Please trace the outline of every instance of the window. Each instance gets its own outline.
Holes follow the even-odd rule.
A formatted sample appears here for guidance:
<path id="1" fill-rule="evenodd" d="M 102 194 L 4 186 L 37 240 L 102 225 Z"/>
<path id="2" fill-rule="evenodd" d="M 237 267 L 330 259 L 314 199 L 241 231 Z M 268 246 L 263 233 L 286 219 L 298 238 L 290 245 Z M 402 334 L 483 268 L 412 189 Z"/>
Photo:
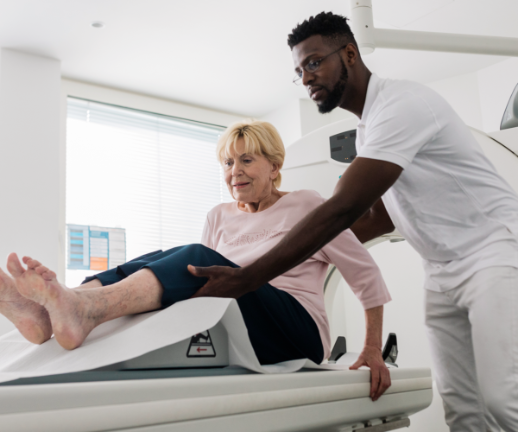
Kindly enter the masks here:
<path id="1" fill-rule="evenodd" d="M 113 106 L 75 98 L 68 98 L 67 138 L 66 224 L 103 227 L 107 229 L 121 228 L 125 230 L 127 260 L 158 249 L 168 249 L 180 245 L 199 242 L 207 212 L 217 204 L 232 200 L 223 181 L 223 174 L 215 155 L 216 142 L 224 127 Z M 94 274 L 98 271 L 66 269 L 66 282 L 67 286 L 76 286 L 88 275 Z"/>

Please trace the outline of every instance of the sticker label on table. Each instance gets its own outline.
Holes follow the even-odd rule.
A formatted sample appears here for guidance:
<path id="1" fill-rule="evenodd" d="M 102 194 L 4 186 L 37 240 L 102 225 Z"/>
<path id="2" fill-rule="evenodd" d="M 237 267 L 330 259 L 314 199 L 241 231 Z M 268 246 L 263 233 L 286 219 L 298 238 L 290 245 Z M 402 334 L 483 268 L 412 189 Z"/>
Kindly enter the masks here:
<path id="1" fill-rule="evenodd" d="M 209 331 L 208 330 L 195 335 L 192 337 L 190 343 L 187 353 L 187 357 L 191 358 L 194 357 L 215 357 L 216 354 Z"/>

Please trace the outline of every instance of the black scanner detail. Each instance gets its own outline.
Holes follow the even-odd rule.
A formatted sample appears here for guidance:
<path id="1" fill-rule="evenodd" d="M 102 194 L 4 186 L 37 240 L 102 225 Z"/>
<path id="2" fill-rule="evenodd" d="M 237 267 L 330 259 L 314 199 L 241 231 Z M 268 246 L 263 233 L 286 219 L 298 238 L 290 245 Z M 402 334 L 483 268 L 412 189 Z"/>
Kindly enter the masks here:
<path id="1" fill-rule="evenodd" d="M 351 163 L 355 158 L 357 154 L 356 151 L 355 140 L 356 142 L 356 130 L 351 130 L 349 131 L 343 132 L 332 136 L 329 138 L 330 142 L 330 155 L 332 159 L 342 163 Z"/>

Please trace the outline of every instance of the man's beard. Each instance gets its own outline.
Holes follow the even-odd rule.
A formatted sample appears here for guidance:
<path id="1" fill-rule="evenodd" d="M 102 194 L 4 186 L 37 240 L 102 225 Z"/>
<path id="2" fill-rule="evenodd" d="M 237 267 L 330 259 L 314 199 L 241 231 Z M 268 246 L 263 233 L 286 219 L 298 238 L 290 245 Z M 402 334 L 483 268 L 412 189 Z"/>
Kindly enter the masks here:
<path id="1" fill-rule="evenodd" d="M 318 110 L 321 114 L 329 113 L 337 107 L 341 100 L 345 90 L 347 83 L 348 77 L 348 73 L 344 63 L 341 61 L 342 65 L 342 69 L 340 78 L 326 99 L 319 104 L 317 104 Z"/>

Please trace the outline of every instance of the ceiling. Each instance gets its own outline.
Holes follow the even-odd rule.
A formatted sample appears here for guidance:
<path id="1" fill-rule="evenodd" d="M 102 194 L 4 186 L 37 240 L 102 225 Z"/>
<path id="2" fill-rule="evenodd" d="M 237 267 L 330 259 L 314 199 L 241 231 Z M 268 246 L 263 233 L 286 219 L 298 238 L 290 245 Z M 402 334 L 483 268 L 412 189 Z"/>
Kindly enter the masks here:
<path id="1" fill-rule="evenodd" d="M 281 106 L 293 98 L 306 98 L 305 89 L 292 85 L 293 67 L 285 37 L 297 23 L 323 10 L 347 15 L 349 0 L 200 0 L 196 1 L 160 0 L 0 0 L 0 47 L 61 59 L 63 76 L 77 80 L 113 87 L 231 113 L 259 117 Z M 376 27 L 497 36 L 518 37 L 518 2 L 514 0 L 372 0 Z M 379 49 L 364 59 L 369 68 L 383 77 L 405 78 L 423 82 L 430 82 L 480 69 L 505 59 L 501 57 Z M 106 27 L 98 29 L 91 26 L 94 21 L 103 21 Z"/>

